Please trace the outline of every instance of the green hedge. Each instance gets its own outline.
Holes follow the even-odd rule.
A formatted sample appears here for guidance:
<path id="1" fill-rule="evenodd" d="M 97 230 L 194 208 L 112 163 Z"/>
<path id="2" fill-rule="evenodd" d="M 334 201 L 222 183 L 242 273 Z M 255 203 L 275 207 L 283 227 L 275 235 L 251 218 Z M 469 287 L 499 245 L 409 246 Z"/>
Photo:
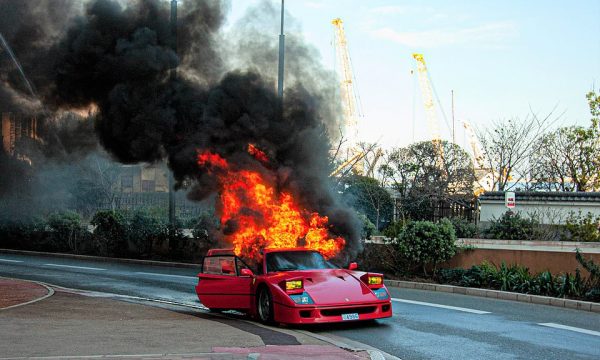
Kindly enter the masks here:
<path id="1" fill-rule="evenodd" d="M 516 292 L 528 294 L 560 297 L 581 298 L 592 301 L 600 301 L 600 267 L 590 260 L 586 260 L 578 250 L 576 255 L 577 259 L 582 266 L 591 273 L 587 280 L 582 277 L 578 268 L 574 274 L 564 274 L 554 275 L 547 271 L 531 275 L 528 268 L 518 265 L 512 265 L 508 266 L 503 262 L 499 267 L 487 262 L 480 264 L 467 269 L 458 268 L 454 269 L 441 269 L 438 274 L 437 280 L 442 283 L 460 286 L 485 288 Z"/>
<path id="2" fill-rule="evenodd" d="M 193 226 L 193 238 L 185 237 L 179 227 L 171 227 L 167 222 L 166 217 L 151 210 L 138 210 L 136 211 L 99 211 L 92 217 L 90 224 L 94 227 L 93 232 L 89 231 L 78 214 L 73 212 L 61 212 L 51 214 L 45 218 L 22 219 L 17 221 L 5 221 L 0 223 L 0 247 L 16 249 L 83 254 L 116 257 L 164 260 L 189 261 L 198 262 L 209 247 L 215 244 L 211 235 L 216 225 L 216 219 L 208 214 L 203 214 L 194 221 L 189 221 Z"/>

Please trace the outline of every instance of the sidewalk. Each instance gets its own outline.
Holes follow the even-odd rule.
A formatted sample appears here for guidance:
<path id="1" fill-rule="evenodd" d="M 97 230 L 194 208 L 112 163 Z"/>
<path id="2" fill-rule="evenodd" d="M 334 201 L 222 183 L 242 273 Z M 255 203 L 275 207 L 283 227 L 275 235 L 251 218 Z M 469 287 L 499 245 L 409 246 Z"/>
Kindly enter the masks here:
<path id="1" fill-rule="evenodd" d="M 163 308 L 97 297 L 90 297 L 59 288 L 49 289 L 37 283 L 10 279 L 0 278 L 0 359 L 40 358 L 45 359 L 119 358 L 136 359 L 291 359 L 370 359 L 366 351 L 350 352 L 304 334 L 285 329 L 266 327 L 252 322 L 211 315 L 196 309 L 180 308 Z"/>

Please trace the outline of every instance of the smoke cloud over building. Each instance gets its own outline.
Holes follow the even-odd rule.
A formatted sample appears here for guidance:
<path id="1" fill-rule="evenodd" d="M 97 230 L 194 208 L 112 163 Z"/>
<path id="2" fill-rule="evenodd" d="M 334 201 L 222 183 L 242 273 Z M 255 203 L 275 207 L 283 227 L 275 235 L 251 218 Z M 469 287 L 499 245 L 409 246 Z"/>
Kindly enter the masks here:
<path id="1" fill-rule="evenodd" d="M 39 152 L 44 159 L 73 159 L 96 150 L 99 144 L 120 163 L 158 162 L 166 159 L 179 185 L 191 183 L 190 196 L 200 200 L 218 191 L 209 171 L 198 166 L 196 160 L 199 149 L 220 154 L 236 167 L 276 173 L 276 187 L 293 193 L 303 207 L 329 217 L 332 232 L 347 239 L 347 251 L 354 254 L 359 248 L 359 223 L 353 211 L 341 204 L 328 179 L 330 140 L 338 126 L 338 109 L 328 95 L 335 84 L 333 77 L 318 65 L 318 54 L 294 35 L 288 38 L 286 53 L 286 86 L 283 102 L 276 96 L 274 75 L 276 71 L 276 35 L 265 34 L 258 24 L 276 15 L 277 11 L 268 3 L 261 3 L 227 34 L 222 28 L 229 4 L 215 1 L 180 1 L 176 52 L 169 23 L 169 2 L 155 0 L 119 1 L 110 0 L 80 1 L 17 1 L 3 0 L 0 5 L 4 19 L 0 25 L 0 31 L 21 63 L 24 72 L 35 89 L 36 97 L 29 93 L 17 69 L 4 50 L 0 55 L 0 111 L 22 111 L 38 118 L 41 141 Z M 251 143 L 267 155 L 271 162 L 266 166 L 246 152 Z"/>

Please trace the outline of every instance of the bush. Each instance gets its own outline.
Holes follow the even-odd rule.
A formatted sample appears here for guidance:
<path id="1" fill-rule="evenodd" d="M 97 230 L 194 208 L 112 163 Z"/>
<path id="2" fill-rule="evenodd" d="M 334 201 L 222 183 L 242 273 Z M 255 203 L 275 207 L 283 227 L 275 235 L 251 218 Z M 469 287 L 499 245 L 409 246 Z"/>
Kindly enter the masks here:
<path id="1" fill-rule="evenodd" d="M 588 299 L 594 301 L 600 301 L 600 265 L 595 264 L 593 260 L 586 260 L 578 249 L 576 251 L 576 257 L 577 261 L 581 264 L 583 268 L 587 270 L 590 274 L 586 282 L 586 291 L 584 296 Z"/>
<path id="2" fill-rule="evenodd" d="M 539 234 L 539 225 L 538 220 L 522 218 L 520 214 L 508 211 L 502 215 L 500 219 L 496 219 L 492 220 L 490 226 L 482 232 L 484 238 L 508 240 L 532 240 L 537 238 Z"/>
<path id="3" fill-rule="evenodd" d="M 168 225 L 163 221 L 162 217 L 153 215 L 149 210 L 139 210 L 127 215 L 127 226 L 125 228 L 125 233 L 128 243 L 127 250 L 131 253 L 138 257 L 146 257 L 154 251 L 154 243 L 163 239 L 168 232 Z"/>
<path id="4" fill-rule="evenodd" d="M 580 212 L 578 215 L 571 213 L 566 221 L 565 227 L 567 234 L 567 236 L 561 240 L 589 242 L 596 242 L 600 241 L 600 217 L 594 218 L 592 214 L 588 212 L 585 216 L 582 216 Z"/>
<path id="5" fill-rule="evenodd" d="M 455 285 L 469 287 L 481 287 L 516 292 L 539 295 L 561 297 L 580 297 L 585 293 L 586 285 L 582 279 L 579 271 L 577 268 L 575 275 L 569 274 L 562 274 L 554 277 L 550 272 L 546 271 L 540 273 L 532 276 L 527 268 L 519 265 L 512 265 L 508 266 L 503 262 L 499 268 L 488 262 L 484 262 L 478 266 L 472 266 L 469 270 L 461 269 L 443 269 L 439 272 L 438 281 Z"/>
<path id="6" fill-rule="evenodd" d="M 358 264 L 360 269 L 364 271 L 368 271 L 399 275 L 406 275 L 407 269 L 407 265 L 405 259 L 399 258 L 392 244 L 380 244 L 368 243 L 364 245 L 362 252 L 358 254 L 356 261 Z"/>
<path id="7" fill-rule="evenodd" d="M 98 211 L 91 220 L 91 224 L 95 226 L 94 234 L 94 238 L 96 241 L 96 247 L 99 255 L 106 256 L 123 256 L 127 251 L 127 237 L 126 220 L 124 214 L 119 211 Z"/>
<path id="8" fill-rule="evenodd" d="M 40 250 L 45 243 L 47 225 L 44 219 L 38 218 L 31 218 L 29 219 L 22 219 L 15 221 L 6 221 L 0 224 L 0 247 L 13 249 L 34 250 Z"/>
<path id="9" fill-rule="evenodd" d="M 421 221 L 409 222 L 403 229 L 396 240 L 392 242 L 401 257 L 408 260 L 408 262 L 422 269 L 423 273 L 427 276 L 427 265 L 432 265 L 434 275 L 438 264 L 448 260 L 455 255 L 457 249 L 455 244 L 456 236 L 452 224 L 447 219 L 443 219 L 438 224 L 427 221 Z"/>
<path id="10" fill-rule="evenodd" d="M 362 239 L 370 239 L 373 234 L 377 233 L 377 229 L 375 225 L 371 222 L 367 216 L 361 213 L 358 213 L 358 216 L 362 223 L 361 236 Z"/>
<path id="11" fill-rule="evenodd" d="M 79 214 L 69 211 L 65 211 L 67 212 L 55 213 L 48 217 L 47 224 L 50 230 L 50 234 L 49 239 L 52 243 L 53 250 L 58 251 L 70 251 L 78 253 L 80 248 L 79 244 L 85 235 Z"/>
<path id="12" fill-rule="evenodd" d="M 456 234 L 456 238 L 474 238 L 477 233 L 477 226 L 469 220 L 462 218 L 458 217 L 454 217 L 449 219 L 453 226 Z"/>
<path id="13" fill-rule="evenodd" d="M 387 237 L 391 239 L 396 239 L 404 229 L 407 223 L 406 221 L 398 221 L 391 223 L 385 230 L 384 228 L 383 234 Z"/>

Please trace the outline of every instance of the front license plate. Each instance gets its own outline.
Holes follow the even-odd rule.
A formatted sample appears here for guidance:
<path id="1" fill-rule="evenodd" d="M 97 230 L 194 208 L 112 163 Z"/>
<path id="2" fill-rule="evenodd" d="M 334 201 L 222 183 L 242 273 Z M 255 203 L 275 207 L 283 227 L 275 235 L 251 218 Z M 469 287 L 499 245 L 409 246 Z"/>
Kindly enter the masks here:
<path id="1" fill-rule="evenodd" d="M 342 320 L 358 320 L 359 318 L 359 317 L 358 313 L 351 313 L 349 314 L 342 314 Z"/>

